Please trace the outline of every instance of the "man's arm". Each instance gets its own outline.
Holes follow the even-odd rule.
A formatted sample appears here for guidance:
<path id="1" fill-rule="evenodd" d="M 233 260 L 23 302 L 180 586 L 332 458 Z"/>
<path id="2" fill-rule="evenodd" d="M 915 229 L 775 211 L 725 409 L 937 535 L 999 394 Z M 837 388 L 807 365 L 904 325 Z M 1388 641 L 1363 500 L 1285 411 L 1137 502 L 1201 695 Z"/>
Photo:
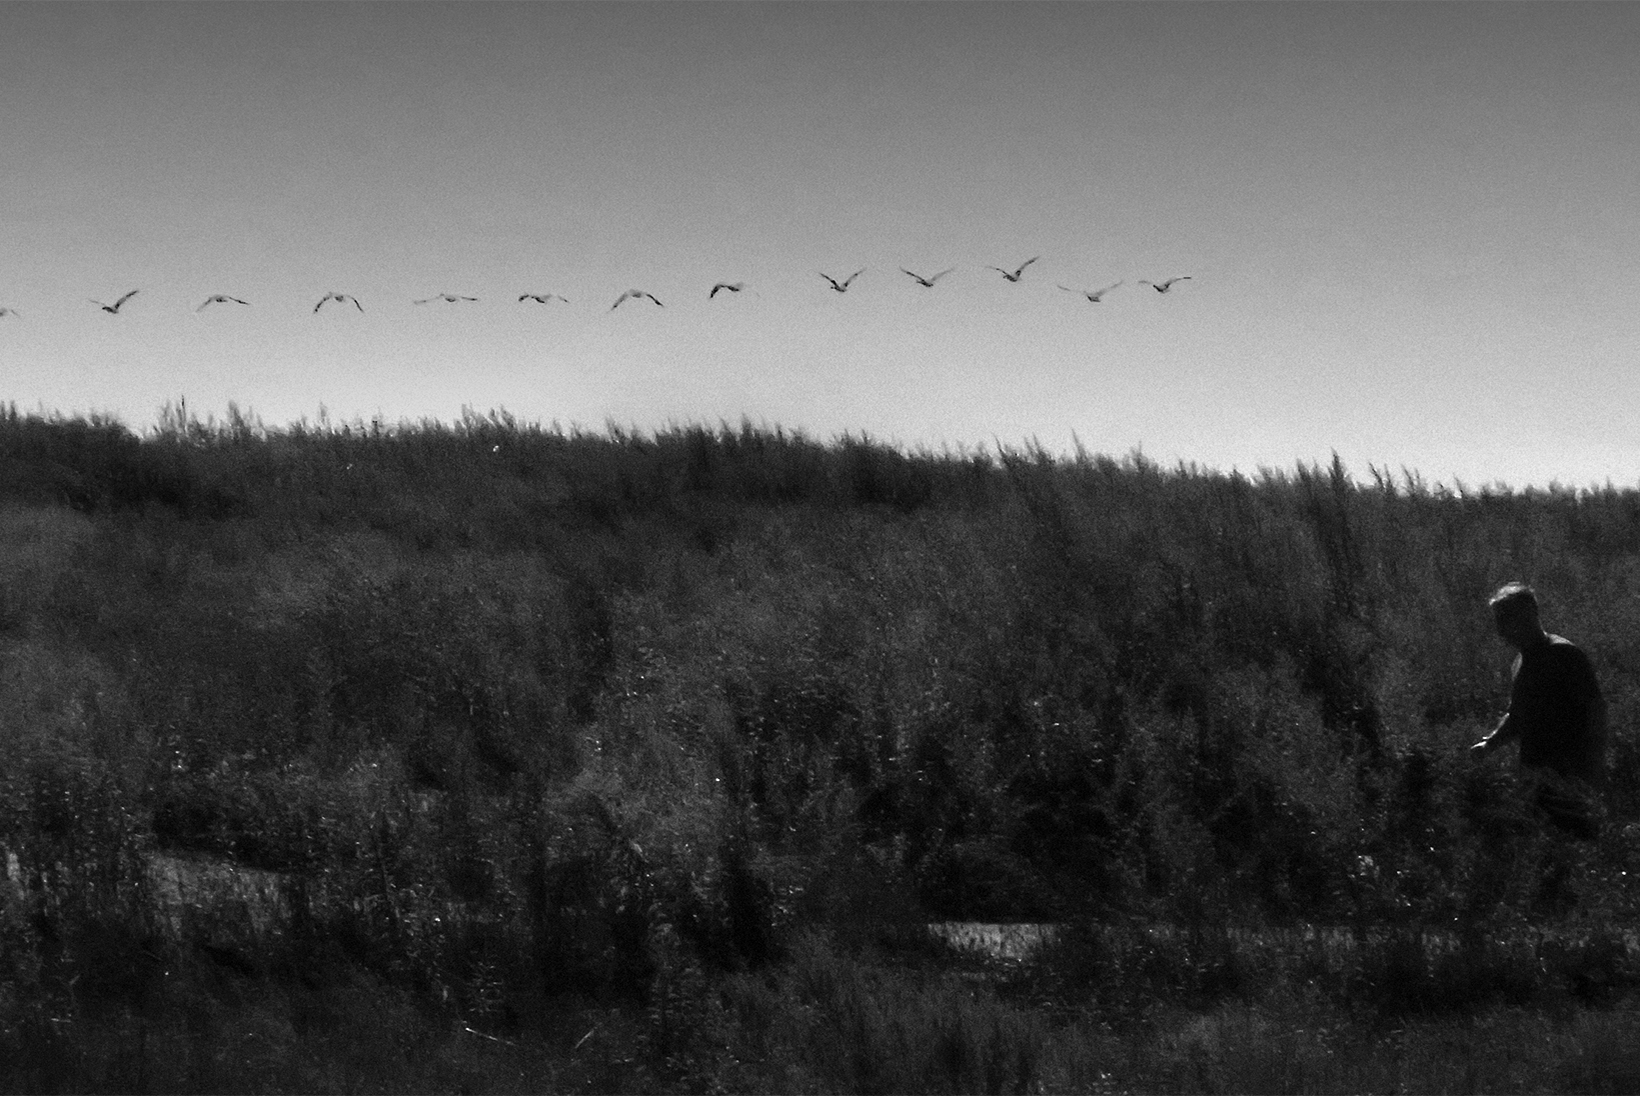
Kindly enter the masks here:
<path id="1" fill-rule="evenodd" d="M 1504 715 L 1495 729 L 1471 746 L 1471 756 L 1480 757 L 1498 748 L 1519 737 L 1521 733 L 1520 720 L 1513 718 L 1513 711 Z"/>
<path id="2" fill-rule="evenodd" d="M 1519 737 L 1525 730 L 1523 714 L 1526 710 L 1523 695 L 1523 684 L 1521 677 L 1524 664 L 1524 654 L 1517 654 L 1511 669 L 1511 688 L 1508 709 L 1494 729 L 1471 746 L 1471 756 L 1477 758 L 1485 755 Z"/>

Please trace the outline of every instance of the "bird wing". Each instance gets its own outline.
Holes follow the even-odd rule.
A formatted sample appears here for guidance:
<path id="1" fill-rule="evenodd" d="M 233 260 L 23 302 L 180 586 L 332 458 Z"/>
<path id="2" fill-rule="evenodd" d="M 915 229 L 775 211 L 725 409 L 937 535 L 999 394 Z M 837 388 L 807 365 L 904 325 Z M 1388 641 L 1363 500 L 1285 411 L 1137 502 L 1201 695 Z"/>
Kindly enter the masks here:
<path id="1" fill-rule="evenodd" d="M 358 310 L 362 313 L 364 311 L 361 304 L 356 297 L 349 296 L 346 298 L 353 302 Z"/>
<path id="2" fill-rule="evenodd" d="M 651 294 L 645 292 L 643 295 L 649 299 L 658 306 L 665 306 L 658 299 Z"/>
<path id="3" fill-rule="evenodd" d="M 936 281 L 940 278 L 954 271 L 955 267 L 951 267 L 934 275 L 929 280 L 930 284 Z"/>
<path id="4" fill-rule="evenodd" d="M 1028 266 L 1039 260 L 1040 256 L 1037 256 L 1030 259 L 1020 265 L 1014 272 L 1015 278 L 1019 277 Z"/>
<path id="5" fill-rule="evenodd" d="M 425 299 L 415 300 L 411 303 L 418 305 L 429 303 L 436 298 L 427 298 Z"/>
<path id="6" fill-rule="evenodd" d="M 202 311 L 205 307 L 214 302 L 217 298 L 213 297 L 209 298 L 196 308 L 196 312 Z"/>
<path id="7" fill-rule="evenodd" d="M 122 296 L 112 305 L 116 309 L 120 308 L 124 303 L 139 292 L 139 290 L 133 289 Z"/>
<path id="8" fill-rule="evenodd" d="M 631 297 L 638 295 L 637 291 L 629 290 L 622 293 L 610 308 L 613 310 L 626 300 Z"/>
<path id="9" fill-rule="evenodd" d="M 833 288 L 839 291 L 843 290 L 843 286 L 837 280 L 822 272 L 818 272 L 822 278 L 828 281 Z"/>

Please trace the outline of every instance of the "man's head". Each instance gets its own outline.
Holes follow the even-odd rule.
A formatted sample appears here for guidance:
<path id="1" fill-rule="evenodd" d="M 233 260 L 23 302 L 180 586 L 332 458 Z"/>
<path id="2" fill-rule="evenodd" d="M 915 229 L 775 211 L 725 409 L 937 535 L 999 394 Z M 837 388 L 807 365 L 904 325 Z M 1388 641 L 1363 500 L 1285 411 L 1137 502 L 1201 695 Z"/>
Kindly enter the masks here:
<path id="1" fill-rule="evenodd" d="M 1491 597 L 1489 604 L 1492 609 L 1498 634 L 1515 647 L 1522 649 L 1542 641 L 1544 633 L 1540 623 L 1538 605 L 1535 593 L 1529 585 L 1519 582 L 1512 582 L 1503 586 Z"/>

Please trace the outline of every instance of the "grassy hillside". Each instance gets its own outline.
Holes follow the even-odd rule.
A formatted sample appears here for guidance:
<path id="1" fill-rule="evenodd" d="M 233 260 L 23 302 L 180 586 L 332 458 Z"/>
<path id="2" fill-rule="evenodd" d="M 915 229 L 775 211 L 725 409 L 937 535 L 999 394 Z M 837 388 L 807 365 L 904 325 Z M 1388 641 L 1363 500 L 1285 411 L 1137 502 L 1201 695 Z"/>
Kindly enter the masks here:
<path id="1" fill-rule="evenodd" d="M 0 414 L 0 852 L 0 1060 L 0 1088 L 572 1088 L 876 1090 L 962 1088 L 1375 1087 L 1372 1075 L 1238 1073 L 1243 1036 L 1180 1045 L 1181 1031 L 1335 1013 L 1368 1062 L 1385 1018 L 1483 1016 L 1516 1047 L 1508 1009 L 1599 1008 L 1557 1021 L 1577 1054 L 1539 1048 L 1550 1086 L 1616 1084 L 1634 971 L 1619 929 L 1635 923 L 1640 811 L 1640 493 L 1445 489 L 1371 469 L 1363 487 L 1339 465 L 1245 476 L 1038 450 L 913 454 L 863 438 L 826 443 L 768 428 L 575 433 L 471 415 L 455 425 L 201 423 L 174 410 L 145 438 L 107 421 L 27 416 Z M 1609 697 L 1614 730 L 1609 816 L 1599 843 L 1569 843 L 1523 808 L 1510 757 L 1474 765 L 1465 752 L 1505 702 L 1509 653 L 1492 633 L 1485 595 L 1514 577 L 1538 587 L 1548 627 L 1586 646 Z M 1039 964 L 957 982 L 915 929 L 929 920 L 1055 920 L 1074 926 Z M 279 894 L 274 919 L 200 908 L 187 932 L 154 910 L 165 887 L 227 871 Z M 1348 929 L 1345 952 L 1302 941 L 1309 925 Z M 1466 1084 L 1409 1064 L 1405 1083 Z M 1483 1069 L 1469 1087 L 1515 1087 Z M 1399 1025 L 1409 1063 L 1424 1045 Z"/>

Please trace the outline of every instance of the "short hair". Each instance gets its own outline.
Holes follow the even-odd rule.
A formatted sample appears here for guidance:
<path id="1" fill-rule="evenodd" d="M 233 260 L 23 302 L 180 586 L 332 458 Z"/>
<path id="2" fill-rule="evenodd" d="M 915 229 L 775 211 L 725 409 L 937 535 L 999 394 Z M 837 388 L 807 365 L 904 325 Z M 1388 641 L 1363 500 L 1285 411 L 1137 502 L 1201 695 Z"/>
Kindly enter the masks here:
<path id="1" fill-rule="evenodd" d="M 1539 610 L 1535 592 L 1530 585 L 1517 581 L 1508 583 L 1498 589 L 1489 600 L 1489 604 L 1496 615 L 1508 618 L 1524 617 L 1537 618 Z"/>

